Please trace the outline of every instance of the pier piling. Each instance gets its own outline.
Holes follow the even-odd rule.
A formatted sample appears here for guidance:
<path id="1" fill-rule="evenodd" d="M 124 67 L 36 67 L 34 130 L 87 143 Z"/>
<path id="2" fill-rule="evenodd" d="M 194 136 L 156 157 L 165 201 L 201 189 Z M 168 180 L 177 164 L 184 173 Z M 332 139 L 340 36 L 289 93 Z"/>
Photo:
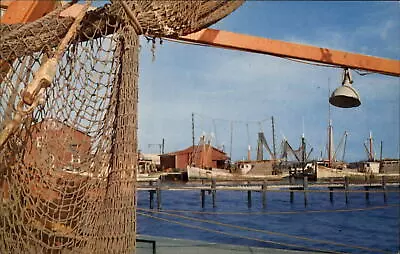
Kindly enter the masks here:
<path id="1" fill-rule="evenodd" d="M 308 181 L 308 177 L 306 176 L 303 177 L 303 181 L 304 197 L 304 205 L 307 206 L 307 195 Z"/>
<path id="2" fill-rule="evenodd" d="M 369 201 L 369 188 L 370 190 L 369 186 L 364 186 L 364 188 L 366 192 L 365 193 L 365 197 L 366 201 Z"/>
<path id="3" fill-rule="evenodd" d="M 156 195 L 157 193 L 157 209 L 160 210 L 162 209 L 162 205 L 161 190 L 161 181 L 159 180 L 157 180 Z"/>
<path id="4" fill-rule="evenodd" d="M 204 208 L 205 206 L 205 191 L 203 188 L 201 191 L 201 207 Z"/>
<path id="5" fill-rule="evenodd" d="M 265 208 L 266 208 L 267 204 L 266 196 L 267 194 L 267 181 L 264 181 L 262 187 L 262 207 Z"/>
<path id="6" fill-rule="evenodd" d="M 293 203 L 294 199 L 294 195 L 293 191 L 290 191 L 290 203 Z M 292 175 L 291 177 L 290 175 L 289 180 L 290 185 L 293 185 L 294 181 L 294 177 Z M 292 190 L 292 188 L 289 189 Z"/>
<path id="7" fill-rule="evenodd" d="M 154 190 L 151 189 L 147 192 L 149 192 L 149 209 L 153 209 L 154 207 Z M 153 182 L 151 180 L 149 183 L 149 186 L 153 186 Z"/>
<path id="8" fill-rule="evenodd" d="M 252 199 L 251 192 L 249 189 L 248 194 L 248 208 L 251 208 L 252 206 Z"/>
<path id="9" fill-rule="evenodd" d="M 247 192 L 248 196 L 247 194 L 248 200 L 248 208 L 251 208 L 252 206 L 252 198 L 251 193 L 252 195 L 251 190 L 248 190 L 248 194 Z M 248 182 L 248 186 L 250 186 L 250 182 Z"/>
<path id="10" fill-rule="evenodd" d="M 216 206 L 216 181 L 217 180 L 213 179 L 211 184 L 212 194 L 212 200 L 213 208 L 217 207 Z"/>
<path id="11" fill-rule="evenodd" d="M 387 201 L 387 194 L 386 181 L 385 176 L 382 176 L 382 186 L 383 192 L 384 202 L 386 205 Z"/>
<path id="12" fill-rule="evenodd" d="M 347 205 L 348 202 L 348 192 L 349 184 L 349 180 L 348 176 L 345 176 L 344 179 L 344 183 L 345 195 L 345 199 Z"/>

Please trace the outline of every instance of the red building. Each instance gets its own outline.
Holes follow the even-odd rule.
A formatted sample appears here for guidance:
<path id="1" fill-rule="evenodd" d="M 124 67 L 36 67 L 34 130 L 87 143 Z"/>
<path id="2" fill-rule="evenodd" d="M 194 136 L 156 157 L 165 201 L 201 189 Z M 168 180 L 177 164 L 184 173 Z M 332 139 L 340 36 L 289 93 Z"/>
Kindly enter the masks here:
<path id="1" fill-rule="evenodd" d="M 25 162 L 28 166 L 40 168 L 44 165 L 53 169 L 72 170 L 79 167 L 82 162 L 86 159 L 90 152 L 91 142 L 91 137 L 88 135 L 74 128 L 56 120 L 49 119 L 34 125 L 33 130 L 31 134 L 32 142 L 28 145 L 25 157 Z"/>
<path id="2" fill-rule="evenodd" d="M 225 162 L 230 159 L 224 152 L 210 145 L 198 145 L 196 146 L 191 146 L 183 150 L 161 155 L 161 168 L 164 169 L 171 168 L 186 169 L 189 164 L 193 165 L 197 167 L 206 168 L 225 168 Z"/>

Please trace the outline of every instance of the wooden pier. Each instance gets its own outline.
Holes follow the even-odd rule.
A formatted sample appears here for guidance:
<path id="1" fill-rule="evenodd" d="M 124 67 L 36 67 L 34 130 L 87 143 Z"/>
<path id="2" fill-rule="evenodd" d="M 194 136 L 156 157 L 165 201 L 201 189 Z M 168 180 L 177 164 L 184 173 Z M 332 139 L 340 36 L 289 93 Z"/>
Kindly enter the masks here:
<path id="1" fill-rule="evenodd" d="M 154 197 L 156 194 L 157 200 L 157 208 L 159 211 L 162 207 L 162 191 L 200 191 L 200 206 L 204 209 L 206 202 L 206 193 L 211 194 L 213 208 L 217 207 L 217 191 L 240 191 L 247 192 L 247 204 L 248 208 L 252 208 L 252 193 L 261 193 L 262 207 L 267 208 L 267 193 L 282 192 L 289 192 L 289 197 L 290 203 L 294 203 L 294 192 L 303 193 L 304 199 L 304 205 L 307 206 L 308 202 L 308 196 L 312 193 L 328 193 L 330 202 L 334 202 L 334 193 L 340 193 L 344 194 L 345 202 L 349 203 L 349 193 L 365 193 L 365 198 L 368 203 L 370 197 L 370 193 L 383 193 L 383 199 L 386 204 L 387 200 L 388 187 L 395 188 L 400 188 L 399 182 L 388 182 L 383 175 L 380 182 L 351 183 L 348 177 L 344 177 L 341 181 L 317 183 L 309 183 L 307 176 L 302 179 L 301 183 L 295 183 L 293 178 L 289 178 L 289 183 L 279 183 L 273 182 L 272 184 L 265 180 L 263 181 L 231 182 L 223 181 L 217 184 L 217 180 L 212 180 L 208 182 L 195 183 L 188 185 L 171 186 L 164 184 L 159 179 L 155 180 L 150 180 L 146 182 L 142 181 L 142 184 L 138 186 L 138 191 L 145 191 L 149 192 L 149 208 L 154 209 Z M 394 191 L 398 192 L 399 190 Z"/>

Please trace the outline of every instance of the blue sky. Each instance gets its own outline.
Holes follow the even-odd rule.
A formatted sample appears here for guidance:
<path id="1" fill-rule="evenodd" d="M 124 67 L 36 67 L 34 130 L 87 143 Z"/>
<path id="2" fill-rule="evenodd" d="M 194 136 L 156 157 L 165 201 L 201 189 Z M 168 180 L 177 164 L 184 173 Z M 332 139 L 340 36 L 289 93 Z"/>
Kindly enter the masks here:
<path id="1" fill-rule="evenodd" d="M 258 132 L 261 126 L 256 122 L 266 119 L 262 124 L 267 140 L 271 142 L 270 116 L 274 116 L 276 125 L 276 135 L 279 142 L 284 135 L 292 145 L 298 147 L 303 129 L 309 145 L 315 149 L 311 157 L 317 157 L 325 149 L 327 137 L 328 101 L 328 79 L 332 90 L 341 82 L 342 70 L 303 64 L 270 56 L 206 47 L 167 42 L 156 46 L 155 61 L 152 61 L 151 45 L 142 38 L 140 69 L 139 116 L 139 147 L 144 152 L 158 152 L 155 148 L 149 148 L 148 144 L 160 143 L 165 138 L 166 152 L 183 149 L 191 145 L 191 113 L 195 113 L 196 141 L 202 133 L 214 133 L 213 144 L 219 146 L 224 145 L 226 152 L 230 151 L 230 120 L 234 121 L 233 128 L 232 157 L 236 160 L 246 156 L 247 144 L 251 144 L 254 158 Z M 213 26 L 214 28 L 269 38 L 318 46 L 400 60 L 400 2 L 373 2 L 277 1 L 248 1 L 228 17 Z M 383 141 L 383 157 L 399 157 L 400 78 L 375 74 L 361 76 L 352 71 L 354 86 L 361 94 L 362 106 L 354 109 L 343 109 L 331 107 L 331 117 L 333 122 L 336 146 L 345 130 L 349 131 L 345 161 L 367 159 L 363 144 L 372 130 L 375 141 L 376 153 L 379 157 L 379 142 Z"/>

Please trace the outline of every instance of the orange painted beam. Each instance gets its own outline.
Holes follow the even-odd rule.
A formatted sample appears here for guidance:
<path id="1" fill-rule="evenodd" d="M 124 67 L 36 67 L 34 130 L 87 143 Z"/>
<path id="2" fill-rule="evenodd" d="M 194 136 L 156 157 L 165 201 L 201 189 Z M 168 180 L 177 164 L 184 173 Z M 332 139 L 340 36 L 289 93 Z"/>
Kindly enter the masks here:
<path id="1" fill-rule="evenodd" d="M 12 24 L 23 23 L 31 22 L 44 16 L 48 13 L 55 9 L 57 3 L 56 0 L 25 0 L 23 1 L 19 0 L 1 0 L 0 6 L 3 8 L 7 8 L 6 11 L 0 20 L 0 23 L 8 24 Z M 9 64 L 0 59 L 0 71 L 5 72 L 9 70 L 10 66 Z M 0 77 L 0 84 L 2 81 Z"/>
<path id="2" fill-rule="evenodd" d="M 219 30 L 211 29 L 204 29 L 198 32 L 177 38 L 184 41 L 203 44 L 218 47 L 256 53 L 266 54 L 280 57 L 284 57 L 303 60 L 349 68 L 375 72 L 387 75 L 396 76 L 400 76 L 400 61 L 353 53 L 336 50 L 301 44 L 269 39 Z"/>
<path id="3" fill-rule="evenodd" d="M 189 42 L 198 43 L 206 45 L 228 49 L 239 50 L 249 52 L 258 53 L 303 60 L 337 66 L 374 72 L 394 76 L 400 76 L 400 61 L 396 60 L 376 57 L 313 46 L 269 39 L 265 38 L 212 29 L 204 29 L 199 32 L 176 38 L 171 38 Z M 26 21 L 37 18 L 54 8 L 55 0 L 30 0 L 20 1 L 14 0 L 8 7 L 7 11 L 1 21 L 3 23 L 20 23 L 16 20 L 26 20 Z M 59 16 L 70 16 L 75 17 L 80 9 L 78 5 L 74 5 L 65 11 Z M 24 11 L 24 15 L 21 14 L 21 9 L 17 8 L 29 8 Z"/>
<path id="4" fill-rule="evenodd" d="M 45 15 L 55 9 L 56 4 L 56 0 L 23 0 L 25 1 L 17 0 L 12 1 L 6 1 L 7 9 L 0 21 L 0 23 L 9 24 L 24 23 L 31 22 Z"/>

